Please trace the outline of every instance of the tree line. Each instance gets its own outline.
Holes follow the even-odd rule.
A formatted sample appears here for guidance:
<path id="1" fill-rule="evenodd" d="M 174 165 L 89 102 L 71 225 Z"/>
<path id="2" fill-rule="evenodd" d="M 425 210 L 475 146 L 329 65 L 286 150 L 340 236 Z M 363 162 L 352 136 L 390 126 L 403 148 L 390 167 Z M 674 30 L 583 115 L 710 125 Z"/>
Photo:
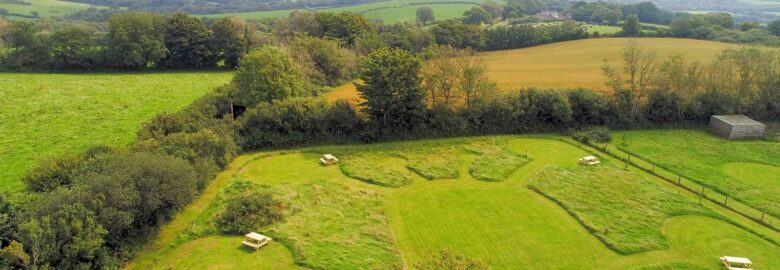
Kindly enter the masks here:
<path id="1" fill-rule="evenodd" d="M 180 13 L 169 16 L 116 10 L 92 15 L 101 18 L 109 18 L 107 22 L 91 21 L 65 21 L 46 19 L 31 21 L 0 22 L 0 68 L 23 70 L 42 69 L 77 70 L 235 67 L 241 57 L 253 48 L 265 45 L 288 45 L 297 41 L 299 51 L 303 48 L 318 55 L 297 54 L 296 62 L 304 66 L 303 71 L 311 73 L 314 67 L 327 68 L 326 55 L 336 53 L 347 55 L 328 59 L 344 58 L 355 70 L 356 63 L 354 59 L 382 47 L 397 48 L 417 53 L 436 44 L 478 50 L 495 50 L 527 47 L 555 42 L 604 36 L 596 33 L 589 34 L 581 24 L 572 20 L 557 19 L 550 23 L 538 24 L 513 21 L 506 25 L 486 26 L 505 13 L 507 7 L 496 2 L 486 1 L 479 6 L 466 11 L 463 18 L 441 21 L 430 27 L 423 26 L 434 20 L 432 10 L 420 7 L 420 23 L 407 22 L 388 25 L 369 20 L 359 14 L 347 12 L 340 13 L 295 11 L 285 18 L 259 20 L 245 20 L 234 16 L 217 19 L 197 18 Z M 739 43 L 780 44 L 780 20 L 765 26 L 747 22 L 737 25 L 729 14 L 717 13 L 702 15 L 675 14 L 669 27 L 646 25 L 642 23 L 664 17 L 664 13 L 651 4 L 624 5 L 619 8 L 605 3 L 567 3 L 567 13 L 586 21 L 589 13 L 605 8 L 630 14 L 621 20 L 623 30 L 613 36 L 667 36 L 716 40 Z M 318 46 L 301 44 L 300 39 L 309 43 L 320 42 Z M 330 70 L 351 76 L 355 72 Z M 328 43 L 327 49 L 316 49 Z"/>
<path id="2" fill-rule="evenodd" d="M 250 26 L 241 20 L 226 18 L 215 20 L 209 28 L 201 20 L 179 13 L 169 17 L 150 13 L 117 13 L 112 16 L 105 26 L 105 32 L 98 28 L 80 24 L 60 24 L 49 21 L 15 21 L 2 32 L 2 39 L 7 47 L 1 55 L 0 63 L 3 67 L 20 69 L 29 68 L 84 69 L 168 67 L 173 68 L 194 68 L 215 66 L 219 63 L 228 66 L 236 66 L 238 57 L 248 51 L 250 44 Z"/>
<path id="3" fill-rule="evenodd" d="M 305 53 L 296 55 L 296 63 L 306 66 L 303 71 L 328 69 L 327 73 L 342 73 L 342 80 L 354 74 L 347 70 L 335 70 L 342 62 L 355 67 L 355 58 L 381 47 L 392 47 L 417 52 L 433 45 L 443 45 L 480 50 L 489 50 L 524 47 L 560 41 L 584 38 L 588 36 L 582 28 L 571 22 L 541 27 L 522 25 L 484 29 L 477 25 L 457 20 L 444 21 L 427 30 L 414 23 L 400 23 L 392 25 L 376 24 L 358 14 L 346 12 L 338 13 L 295 11 L 287 18 L 260 22 L 231 17 L 203 20 L 180 13 L 169 16 L 147 13 L 127 12 L 111 13 L 107 23 L 61 22 L 49 20 L 7 22 L 0 20 L 0 51 L 0 68 L 23 70 L 45 69 L 72 70 L 183 68 L 236 67 L 240 58 L 253 48 L 265 45 L 283 45 Z"/>

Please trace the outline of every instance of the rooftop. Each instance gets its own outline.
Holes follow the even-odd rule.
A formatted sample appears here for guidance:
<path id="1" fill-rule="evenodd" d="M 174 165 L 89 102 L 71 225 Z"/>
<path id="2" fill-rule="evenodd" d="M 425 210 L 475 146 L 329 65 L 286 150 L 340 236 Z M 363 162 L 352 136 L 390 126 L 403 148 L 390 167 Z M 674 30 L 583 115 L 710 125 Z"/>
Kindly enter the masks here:
<path id="1" fill-rule="evenodd" d="M 746 116 L 742 115 L 714 115 L 711 117 L 718 119 L 731 125 L 759 125 L 764 126 L 764 124 L 754 120 Z"/>

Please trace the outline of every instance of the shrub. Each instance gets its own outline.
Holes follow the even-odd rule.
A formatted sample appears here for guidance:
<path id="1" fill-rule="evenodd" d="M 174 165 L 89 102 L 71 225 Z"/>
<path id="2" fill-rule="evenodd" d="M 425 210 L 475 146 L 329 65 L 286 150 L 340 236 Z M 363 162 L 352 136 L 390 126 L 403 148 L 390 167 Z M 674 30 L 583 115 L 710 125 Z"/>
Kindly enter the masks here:
<path id="1" fill-rule="evenodd" d="M 475 161 L 469 166 L 469 173 L 476 179 L 484 181 L 496 182 L 505 180 L 519 168 L 530 161 L 529 158 L 518 155 L 500 147 L 494 146 L 485 146 L 481 151 L 481 155 L 477 157 Z"/>
<path id="2" fill-rule="evenodd" d="M 47 205 L 63 204 L 74 201 L 83 203 L 94 210 L 100 223 L 108 230 L 108 237 L 118 245 L 126 244 L 131 237 L 144 238 L 152 233 L 151 229 L 172 217 L 176 212 L 192 201 L 197 192 L 197 176 L 191 165 L 181 159 L 161 154 L 136 152 L 107 155 L 90 162 L 89 169 L 83 177 L 79 178 L 70 192 L 54 193 L 37 203 L 42 210 Z M 99 202 L 94 202 L 95 198 L 100 198 Z"/>
<path id="3" fill-rule="evenodd" d="M 186 160 L 195 165 L 197 160 L 202 159 L 213 161 L 220 168 L 225 167 L 238 151 L 236 143 L 232 138 L 224 134 L 219 134 L 207 128 L 196 132 L 186 133 L 179 133 L 171 134 L 163 139 L 162 146 L 166 153 Z"/>
<path id="4" fill-rule="evenodd" d="M 323 99 L 305 98 L 297 98 L 278 102 L 268 103 L 263 103 L 252 109 L 242 116 L 238 130 L 242 146 L 246 149 L 258 149 L 264 147 L 277 147 L 297 145 L 308 143 L 318 142 L 327 137 L 325 122 L 323 119 L 329 105 Z"/>
<path id="5" fill-rule="evenodd" d="M 226 205 L 224 210 L 217 216 L 216 223 L 217 228 L 224 233 L 237 234 L 244 234 L 260 227 L 266 226 L 283 219 L 284 204 L 278 200 L 268 191 L 250 191 L 250 192 L 231 199 Z"/>
<path id="6" fill-rule="evenodd" d="M 436 254 L 430 256 L 424 261 L 414 265 L 413 269 L 418 270 L 485 270 L 490 269 L 490 267 L 478 260 L 457 255 L 446 249 L 442 249 Z"/>
<path id="7" fill-rule="evenodd" d="M 591 90 L 583 89 L 578 89 L 568 93 L 568 99 L 572 109 L 572 120 L 576 126 L 605 125 L 608 118 L 609 103 L 606 97 Z"/>
<path id="8" fill-rule="evenodd" d="M 586 144 L 595 143 L 605 143 L 611 141 L 612 138 L 608 128 L 603 126 L 598 127 L 588 127 L 575 132 L 571 136 L 576 140 Z"/>
<path id="9" fill-rule="evenodd" d="M 33 169 L 24 176 L 23 180 L 29 190 L 37 192 L 44 192 L 51 191 L 61 186 L 67 186 L 71 184 L 80 170 L 84 165 L 85 160 L 82 156 L 71 154 L 67 154 L 42 161 L 37 167 Z"/>

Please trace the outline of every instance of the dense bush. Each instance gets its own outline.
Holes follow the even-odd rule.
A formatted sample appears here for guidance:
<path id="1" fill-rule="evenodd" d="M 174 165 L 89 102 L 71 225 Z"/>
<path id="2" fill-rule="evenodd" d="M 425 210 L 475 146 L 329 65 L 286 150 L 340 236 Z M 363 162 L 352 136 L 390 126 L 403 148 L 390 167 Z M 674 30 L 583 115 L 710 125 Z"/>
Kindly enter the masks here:
<path id="1" fill-rule="evenodd" d="M 37 192 L 44 192 L 51 191 L 61 186 L 68 186 L 73 182 L 82 167 L 85 160 L 83 156 L 72 154 L 63 155 L 42 160 L 37 167 L 28 172 L 22 180 L 26 185 L 29 190 Z"/>
<path id="2" fill-rule="evenodd" d="M 485 30 L 485 50 L 497 50 L 519 48 L 527 47 L 555 42 L 587 38 L 588 34 L 581 26 L 572 21 L 568 21 L 558 24 L 554 24 L 537 26 L 530 24 L 496 27 Z"/>
<path id="3" fill-rule="evenodd" d="M 587 89 L 579 89 L 567 92 L 572 111 L 572 119 L 575 126 L 605 125 L 608 121 L 609 117 L 609 102 L 606 96 Z"/>
<path id="4" fill-rule="evenodd" d="M 420 270 L 486 270 L 491 268 L 487 265 L 480 261 L 463 256 L 457 255 L 446 249 L 442 249 L 436 254 L 430 256 L 425 260 L 414 265 L 411 269 Z"/>
<path id="5" fill-rule="evenodd" d="M 576 131 L 571 135 L 574 139 L 583 143 L 589 144 L 594 143 L 605 143 L 611 141 L 612 138 L 608 128 L 603 126 L 596 127 L 587 127 L 580 130 Z"/>
<path id="6" fill-rule="evenodd" d="M 430 30 L 437 44 L 451 46 L 457 48 L 467 48 L 480 49 L 485 45 L 486 39 L 485 34 L 478 25 L 465 24 L 459 20 L 448 20 L 439 23 Z"/>
<path id="7" fill-rule="evenodd" d="M 282 220 L 284 216 L 283 212 L 284 206 L 282 202 L 278 200 L 268 191 L 258 191 L 254 190 L 230 199 L 227 203 L 224 210 L 217 216 L 215 224 L 220 231 L 233 234 L 243 234 Z"/>
<path id="8" fill-rule="evenodd" d="M 327 142 L 342 142 L 355 140 L 365 127 L 364 120 L 359 117 L 355 108 L 344 100 L 330 105 L 322 98 L 295 98 L 271 103 L 263 103 L 250 110 L 239 119 L 240 125 L 238 130 L 241 146 L 245 149 L 259 149 L 267 147 L 280 147 Z"/>
<path id="9" fill-rule="evenodd" d="M 317 71 L 324 80 L 317 82 L 321 85 L 337 85 L 349 79 L 353 78 L 357 68 L 356 57 L 348 50 L 340 47 L 337 41 L 315 38 L 298 38 L 293 42 L 292 47 L 293 51 L 304 54 L 310 58 L 314 65 Z"/>

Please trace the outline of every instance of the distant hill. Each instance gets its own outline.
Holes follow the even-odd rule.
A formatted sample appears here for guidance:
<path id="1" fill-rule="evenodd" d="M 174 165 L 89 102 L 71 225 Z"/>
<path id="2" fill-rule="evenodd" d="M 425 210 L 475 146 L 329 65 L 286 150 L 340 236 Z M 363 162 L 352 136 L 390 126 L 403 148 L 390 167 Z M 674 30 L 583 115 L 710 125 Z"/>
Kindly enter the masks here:
<path id="1" fill-rule="evenodd" d="M 235 12 L 274 10 L 327 7 L 346 6 L 362 4 L 382 1 L 380 0 L 71 0 L 69 1 L 93 4 L 117 7 L 125 7 L 135 10 L 142 10 L 169 13 L 181 11 L 192 14 L 207 14 Z"/>
<path id="2" fill-rule="evenodd" d="M 780 12 L 780 0 L 683 0 L 616 0 L 616 2 L 623 4 L 634 4 L 642 2 L 651 2 L 666 10 L 681 12 L 701 13 L 710 12 L 727 12 L 733 14 L 738 21 L 743 20 L 757 21 L 755 20 L 768 21 L 774 19 Z M 595 2 L 600 0 L 585 0 L 589 2 Z"/>

